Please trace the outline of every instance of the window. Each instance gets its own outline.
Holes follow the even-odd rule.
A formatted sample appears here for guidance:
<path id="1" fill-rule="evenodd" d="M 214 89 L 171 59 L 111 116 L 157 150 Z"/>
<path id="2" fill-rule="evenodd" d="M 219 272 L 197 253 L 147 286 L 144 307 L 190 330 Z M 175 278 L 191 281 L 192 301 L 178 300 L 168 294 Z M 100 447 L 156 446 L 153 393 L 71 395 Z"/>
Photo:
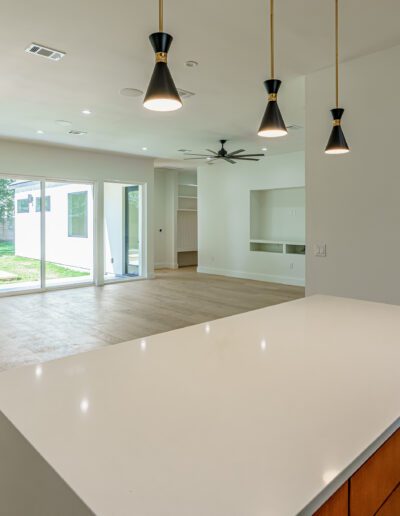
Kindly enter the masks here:
<path id="1" fill-rule="evenodd" d="M 17 212 L 20 213 L 29 213 L 29 200 L 28 198 L 26 199 L 21 199 L 17 200 Z"/>
<path id="2" fill-rule="evenodd" d="M 68 236 L 73 237 L 88 238 L 88 196 L 86 191 L 84 192 L 78 192 L 68 193 Z"/>
<path id="3" fill-rule="evenodd" d="M 45 199 L 45 211 L 50 212 L 51 206 L 50 196 L 46 196 Z M 40 212 L 41 210 L 41 197 L 36 197 L 36 207 L 35 205 L 36 212 Z"/>

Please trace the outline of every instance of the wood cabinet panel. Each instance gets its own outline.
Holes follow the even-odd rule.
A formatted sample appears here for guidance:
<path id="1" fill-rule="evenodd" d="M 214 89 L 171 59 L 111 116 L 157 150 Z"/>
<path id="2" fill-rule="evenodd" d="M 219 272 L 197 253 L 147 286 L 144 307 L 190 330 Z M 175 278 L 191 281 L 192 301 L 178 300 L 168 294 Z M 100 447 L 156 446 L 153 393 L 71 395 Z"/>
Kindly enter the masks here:
<path id="1" fill-rule="evenodd" d="M 400 485 L 397 488 L 386 501 L 379 511 L 376 514 L 376 516 L 396 516 L 400 515 Z"/>
<path id="2" fill-rule="evenodd" d="M 400 429 L 395 434 L 384 443 L 376 452 L 350 479 L 350 512 L 351 516 L 373 516 L 387 498 L 394 490 L 400 481 Z"/>
<path id="3" fill-rule="evenodd" d="M 348 516 L 348 481 L 342 487 L 338 489 L 326 503 L 313 515 L 315 516 Z"/>

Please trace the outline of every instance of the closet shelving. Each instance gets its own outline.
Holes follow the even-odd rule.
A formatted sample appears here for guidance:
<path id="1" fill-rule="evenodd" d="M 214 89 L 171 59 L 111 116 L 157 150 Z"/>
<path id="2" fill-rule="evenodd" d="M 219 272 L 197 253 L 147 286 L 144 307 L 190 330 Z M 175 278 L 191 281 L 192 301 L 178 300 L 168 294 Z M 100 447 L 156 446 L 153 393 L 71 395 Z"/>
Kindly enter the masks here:
<path id="1" fill-rule="evenodd" d="M 177 222 L 177 262 L 179 266 L 197 265 L 197 185 L 193 183 L 180 183 L 178 187 Z"/>

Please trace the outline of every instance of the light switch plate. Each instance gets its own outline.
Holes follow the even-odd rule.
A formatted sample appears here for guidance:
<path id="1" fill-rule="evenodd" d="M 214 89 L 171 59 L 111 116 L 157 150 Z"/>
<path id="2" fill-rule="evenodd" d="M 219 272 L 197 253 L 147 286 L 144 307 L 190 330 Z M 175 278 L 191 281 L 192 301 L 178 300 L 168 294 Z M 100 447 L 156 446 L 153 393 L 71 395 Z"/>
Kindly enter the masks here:
<path id="1" fill-rule="evenodd" d="M 314 256 L 319 257 L 326 257 L 327 254 L 326 249 L 326 244 L 315 244 L 314 247 Z"/>

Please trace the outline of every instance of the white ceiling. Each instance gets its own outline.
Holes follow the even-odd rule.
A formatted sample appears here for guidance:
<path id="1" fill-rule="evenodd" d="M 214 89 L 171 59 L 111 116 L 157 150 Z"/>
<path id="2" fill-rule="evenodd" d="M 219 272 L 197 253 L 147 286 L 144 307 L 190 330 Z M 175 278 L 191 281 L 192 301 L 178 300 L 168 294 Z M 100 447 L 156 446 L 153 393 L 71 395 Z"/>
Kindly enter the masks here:
<path id="1" fill-rule="evenodd" d="M 2 6 L 0 97 L 0 136 L 22 138 L 173 159 L 180 159 L 179 147 L 201 152 L 206 146 L 217 150 L 220 137 L 230 140 L 229 149 L 242 147 L 254 153 L 266 144 L 272 153 L 303 149 L 304 131 L 292 132 L 288 138 L 267 142 L 255 135 L 266 103 L 263 82 L 267 77 L 267 0 L 201 0 L 165 0 L 165 29 L 175 37 L 168 61 L 177 86 L 197 94 L 184 102 L 183 109 L 170 113 L 149 112 L 142 107 L 142 99 L 120 96 L 120 88 L 131 87 L 145 90 L 153 68 L 153 54 L 147 35 L 157 30 L 157 0 L 71 0 L 67 2 L 14 0 Z M 333 0 L 276 0 L 276 18 L 277 74 L 284 82 L 279 102 L 286 122 L 304 126 L 304 74 L 332 65 L 333 57 Z M 400 2 L 396 0 L 342 0 L 342 58 L 347 59 L 372 52 L 400 43 Z M 54 62 L 28 54 L 23 51 L 33 41 L 68 53 L 62 61 Z M 88 130 L 86 136 L 70 136 L 67 129 L 54 123 L 58 118 L 73 121 L 73 129 Z M 198 68 L 187 68 L 184 64 L 189 58 L 199 62 Z M 94 113 L 88 117 L 79 112 L 86 107 Z M 44 135 L 35 134 L 37 129 L 44 130 Z"/>

